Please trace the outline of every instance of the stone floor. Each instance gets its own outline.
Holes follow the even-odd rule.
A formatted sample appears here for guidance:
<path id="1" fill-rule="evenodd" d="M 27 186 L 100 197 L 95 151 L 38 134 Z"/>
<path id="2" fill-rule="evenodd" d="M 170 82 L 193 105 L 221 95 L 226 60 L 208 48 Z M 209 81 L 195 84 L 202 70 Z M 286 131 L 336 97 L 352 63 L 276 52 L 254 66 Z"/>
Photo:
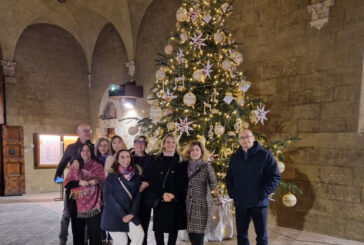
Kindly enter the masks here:
<path id="1" fill-rule="evenodd" d="M 27 195 L 12 197 L 0 197 L 0 245 L 33 245 L 58 244 L 58 236 L 63 205 L 63 202 L 53 200 L 59 195 L 56 193 L 45 193 L 47 194 Z M 269 237 L 270 245 L 360 245 L 364 245 L 363 243 L 341 239 L 329 236 L 275 226 L 269 226 Z M 218 244 L 231 245 L 236 244 L 236 239 L 220 242 L 209 242 L 205 244 Z M 254 237 L 254 230 L 252 226 L 249 235 L 251 244 L 255 244 Z M 152 232 L 150 232 L 148 238 L 148 244 L 154 245 L 155 244 Z M 72 244 L 71 228 L 69 231 L 70 235 L 68 244 Z M 187 245 L 188 243 L 178 241 L 178 245 Z"/>

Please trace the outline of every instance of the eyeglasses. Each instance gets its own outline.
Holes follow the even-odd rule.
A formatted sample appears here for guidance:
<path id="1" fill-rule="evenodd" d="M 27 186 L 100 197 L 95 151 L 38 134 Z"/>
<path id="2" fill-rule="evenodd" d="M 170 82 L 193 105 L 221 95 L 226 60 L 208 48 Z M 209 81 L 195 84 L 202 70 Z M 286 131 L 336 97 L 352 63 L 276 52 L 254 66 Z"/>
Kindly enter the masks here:
<path id="1" fill-rule="evenodd" d="M 146 145 L 146 142 L 144 141 L 135 140 L 134 143 L 135 144 Z"/>
<path id="2" fill-rule="evenodd" d="M 249 135 L 247 136 L 242 136 L 237 139 L 242 140 L 249 139 L 251 137 L 253 137 L 253 135 Z"/>
<path id="3" fill-rule="evenodd" d="M 87 133 L 89 133 L 87 132 L 92 133 L 92 130 L 90 129 L 83 129 L 85 130 L 81 130 L 81 132 Z"/>

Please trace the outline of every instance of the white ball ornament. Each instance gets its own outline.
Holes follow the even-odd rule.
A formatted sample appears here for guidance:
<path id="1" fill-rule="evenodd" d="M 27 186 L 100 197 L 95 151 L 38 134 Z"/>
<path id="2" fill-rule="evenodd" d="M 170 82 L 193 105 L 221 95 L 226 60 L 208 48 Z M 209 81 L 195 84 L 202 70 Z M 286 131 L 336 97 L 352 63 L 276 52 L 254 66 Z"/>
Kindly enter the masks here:
<path id="1" fill-rule="evenodd" d="M 297 201 L 297 200 L 296 196 L 289 192 L 290 193 L 285 194 L 282 199 L 283 204 L 287 207 L 292 207 L 296 205 Z"/>
<path id="2" fill-rule="evenodd" d="M 238 65 L 240 65 L 243 61 L 243 57 L 241 53 L 237 51 L 233 51 L 230 56 L 231 59 Z"/>
<path id="3" fill-rule="evenodd" d="M 204 74 L 202 69 L 198 69 L 194 71 L 192 75 L 193 79 L 196 81 L 203 81 L 204 79 Z"/>
<path id="4" fill-rule="evenodd" d="M 188 18 L 188 13 L 186 9 L 181 7 L 182 8 L 179 8 L 176 12 L 176 18 L 178 22 L 183 22 L 187 20 Z"/>
<path id="5" fill-rule="evenodd" d="M 165 71 L 161 70 L 159 70 L 156 72 L 156 76 L 157 80 L 159 80 L 160 81 L 165 79 L 166 75 Z"/>
<path id="6" fill-rule="evenodd" d="M 183 98 L 184 105 L 185 103 L 186 105 L 191 107 L 192 106 L 196 103 L 196 96 L 191 92 L 189 92 L 185 94 Z"/>
<path id="7" fill-rule="evenodd" d="M 181 42 L 184 43 L 186 42 L 188 38 L 186 34 L 185 33 L 181 33 L 180 36 Z"/>
<path id="8" fill-rule="evenodd" d="M 243 96 L 240 96 L 236 98 L 236 104 L 240 106 L 241 107 L 243 107 L 245 103 L 245 100 Z"/>
<path id="9" fill-rule="evenodd" d="M 173 131 L 175 129 L 175 125 L 174 122 L 168 122 L 167 124 L 167 128 L 169 131 Z"/>
<path id="10" fill-rule="evenodd" d="M 231 69 L 231 61 L 229 59 L 225 59 L 222 63 L 222 69 L 226 71 Z"/>
<path id="11" fill-rule="evenodd" d="M 167 55 L 168 55 L 172 54 L 173 50 L 173 46 L 169 44 L 166 45 L 164 50 Z"/>
<path id="12" fill-rule="evenodd" d="M 221 32 L 219 32 L 219 31 L 214 34 L 214 39 L 216 43 L 220 43 L 224 41 L 225 37 L 225 34 Z"/>
<path id="13" fill-rule="evenodd" d="M 150 118 L 154 121 L 158 121 L 162 118 L 163 114 L 162 109 L 160 107 L 152 106 L 150 108 Z"/>
<path id="14" fill-rule="evenodd" d="M 215 125 L 214 132 L 217 136 L 219 136 L 223 135 L 225 131 L 225 127 L 223 126 L 219 123 Z"/>
<path id="15" fill-rule="evenodd" d="M 280 172 L 280 173 L 284 172 L 285 168 L 285 164 L 281 161 L 277 161 L 277 166 Z"/>
<path id="16" fill-rule="evenodd" d="M 136 135 L 137 134 L 139 129 L 138 130 L 138 126 L 131 126 L 130 128 L 129 126 L 128 133 L 131 135 Z"/>

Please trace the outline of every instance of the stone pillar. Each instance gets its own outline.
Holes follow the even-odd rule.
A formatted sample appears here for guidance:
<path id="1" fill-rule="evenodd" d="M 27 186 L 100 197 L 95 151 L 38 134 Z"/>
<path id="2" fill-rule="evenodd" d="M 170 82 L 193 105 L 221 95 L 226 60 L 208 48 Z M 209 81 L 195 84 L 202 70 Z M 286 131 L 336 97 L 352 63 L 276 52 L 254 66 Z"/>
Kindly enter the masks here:
<path id="1" fill-rule="evenodd" d="M 6 60 L 1 60 L 1 64 L 3 69 L 3 73 L 5 80 L 5 82 L 6 84 L 11 83 L 17 83 L 15 76 L 15 74 L 16 62 L 14 62 Z"/>

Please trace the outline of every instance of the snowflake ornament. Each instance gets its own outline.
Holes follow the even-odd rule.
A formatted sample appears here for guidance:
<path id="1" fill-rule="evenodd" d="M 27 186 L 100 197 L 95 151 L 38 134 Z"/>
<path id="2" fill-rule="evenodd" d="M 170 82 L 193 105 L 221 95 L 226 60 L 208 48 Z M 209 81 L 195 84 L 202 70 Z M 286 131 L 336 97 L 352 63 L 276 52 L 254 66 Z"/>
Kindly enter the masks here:
<path id="1" fill-rule="evenodd" d="M 184 61 L 184 57 L 183 59 L 184 55 L 183 52 L 180 48 L 179 51 L 177 53 L 177 60 L 179 63 L 183 63 Z"/>
<path id="2" fill-rule="evenodd" d="M 207 45 L 203 42 L 207 39 L 202 37 L 203 33 L 199 34 L 201 35 L 196 36 L 196 34 L 194 34 L 194 37 L 190 37 L 190 38 L 193 42 L 194 48 L 194 50 L 197 48 L 201 49 L 201 46 L 205 46 Z"/>
<path id="3" fill-rule="evenodd" d="M 189 126 L 194 122 L 192 121 L 188 122 L 188 117 L 186 117 L 183 119 L 179 118 L 180 122 L 178 123 L 174 123 L 177 128 L 177 129 L 179 132 L 179 137 L 181 137 L 181 136 L 184 132 L 189 136 L 190 136 L 189 131 L 189 130 L 193 130 L 193 128 Z"/>
<path id="4" fill-rule="evenodd" d="M 211 68 L 213 65 L 214 64 L 210 64 L 210 60 L 209 59 L 207 63 L 203 68 L 203 73 L 205 76 L 206 77 L 212 78 L 210 76 L 211 70 L 212 72 Z"/>
<path id="5" fill-rule="evenodd" d="M 264 125 L 264 120 L 268 120 L 266 116 L 266 115 L 269 111 L 270 110 L 266 111 L 265 110 L 265 105 L 262 106 L 261 104 L 258 106 L 257 106 L 256 110 L 252 111 L 253 114 L 255 114 L 256 120 L 255 119 L 255 123 L 256 125 L 259 121 L 263 124 L 261 125 Z"/>
<path id="6" fill-rule="evenodd" d="M 166 92 L 163 93 L 163 97 L 162 98 L 167 101 L 169 102 L 170 101 L 175 98 L 177 98 L 177 96 L 176 96 L 172 93 L 170 92 L 168 88 L 167 88 Z"/>

